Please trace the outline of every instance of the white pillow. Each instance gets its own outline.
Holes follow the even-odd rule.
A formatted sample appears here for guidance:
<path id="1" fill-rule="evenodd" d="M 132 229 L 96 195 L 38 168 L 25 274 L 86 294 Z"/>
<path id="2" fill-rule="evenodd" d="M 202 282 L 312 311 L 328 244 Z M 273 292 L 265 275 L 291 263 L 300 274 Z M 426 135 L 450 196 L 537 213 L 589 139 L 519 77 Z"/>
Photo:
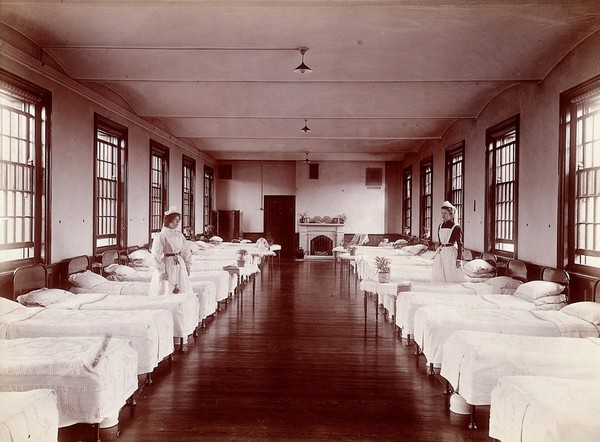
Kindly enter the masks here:
<path id="1" fill-rule="evenodd" d="M 600 326 L 600 303 L 588 301 L 584 301 L 582 302 L 577 302 L 563 307 L 560 311 L 567 314 L 581 319 L 596 325 L 596 326 Z"/>
<path id="2" fill-rule="evenodd" d="M 408 241 L 404 239 L 398 239 L 393 243 L 393 247 L 396 248 L 400 248 L 404 246 L 408 245 Z"/>
<path id="3" fill-rule="evenodd" d="M 498 289 L 500 294 L 513 294 L 518 287 L 523 284 L 523 282 L 508 276 L 498 276 L 487 279 L 486 283 Z"/>
<path id="4" fill-rule="evenodd" d="M 548 296 L 552 296 L 560 294 L 565 290 L 565 286 L 556 282 L 536 280 L 537 281 L 530 281 L 520 285 L 513 294 L 513 295 L 528 301 L 533 301 Z"/>
<path id="5" fill-rule="evenodd" d="M 567 299 L 567 296 L 563 294 L 548 296 L 533 300 L 533 304 L 537 306 L 539 306 L 549 304 L 561 304 L 566 303 Z"/>
<path id="6" fill-rule="evenodd" d="M 71 284 L 77 287 L 86 288 L 90 288 L 102 283 L 109 281 L 102 276 L 91 271 L 87 270 L 86 271 L 70 275 L 68 279 Z"/>
<path id="7" fill-rule="evenodd" d="M 105 273 L 114 274 L 119 276 L 132 277 L 136 277 L 137 271 L 133 268 L 125 265 L 117 264 L 110 264 L 104 268 Z"/>
<path id="8" fill-rule="evenodd" d="M 206 242 L 199 240 L 197 241 L 196 242 L 196 246 L 197 244 L 199 250 L 206 250 L 211 248 L 210 244 L 206 243 Z"/>
<path id="9" fill-rule="evenodd" d="M 413 255 L 418 255 L 428 250 L 428 247 L 424 244 L 415 244 L 417 245 L 407 246 L 403 247 L 402 249 Z"/>
<path id="10" fill-rule="evenodd" d="M 19 303 L 6 298 L 0 297 L 0 316 L 7 314 L 17 309 L 27 308 Z"/>
<path id="11" fill-rule="evenodd" d="M 151 253 L 146 249 L 139 249 L 129 253 L 129 257 L 134 264 L 140 266 L 151 267 L 153 264 L 153 258 Z"/>
<path id="12" fill-rule="evenodd" d="M 23 305 L 32 306 L 40 306 L 44 307 L 70 298 L 75 295 L 68 291 L 60 289 L 41 288 L 17 297 L 17 301 Z"/>
<path id="13" fill-rule="evenodd" d="M 473 277 L 477 277 L 487 273 L 493 273 L 495 270 L 494 266 L 488 262 L 482 259 L 475 259 L 464 263 L 463 268 L 464 272 L 469 276 Z"/>
<path id="14" fill-rule="evenodd" d="M 212 244 L 221 244 L 223 241 L 224 240 L 220 237 L 218 236 L 214 236 L 210 238 L 209 241 Z"/>

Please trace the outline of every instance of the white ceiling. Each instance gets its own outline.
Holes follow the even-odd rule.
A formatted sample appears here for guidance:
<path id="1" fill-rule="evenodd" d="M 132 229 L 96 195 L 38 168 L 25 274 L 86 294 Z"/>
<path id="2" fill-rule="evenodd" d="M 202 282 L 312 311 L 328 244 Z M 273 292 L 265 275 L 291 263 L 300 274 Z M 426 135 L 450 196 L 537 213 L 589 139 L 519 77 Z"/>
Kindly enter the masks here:
<path id="1" fill-rule="evenodd" d="M 311 159 L 399 160 L 408 152 L 416 152 L 426 140 L 439 139 L 456 119 L 474 119 L 492 98 L 516 83 L 541 81 L 571 49 L 600 28 L 600 4 L 599 0 L 533 1 L 450 0 L 408 1 L 299 0 L 177 1 L 159 0 L 97 1 L 73 0 L 1 1 L 0 20 L 32 40 L 59 63 L 69 76 L 108 97 L 120 96 L 137 115 L 162 126 L 217 159 L 301 160 L 309 150 Z M 295 74 L 291 71 L 302 62 L 298 47 L 309 47 L 304 60 L 314 73 Z M 310 132 L 300 131 L 306 118 Z"/>

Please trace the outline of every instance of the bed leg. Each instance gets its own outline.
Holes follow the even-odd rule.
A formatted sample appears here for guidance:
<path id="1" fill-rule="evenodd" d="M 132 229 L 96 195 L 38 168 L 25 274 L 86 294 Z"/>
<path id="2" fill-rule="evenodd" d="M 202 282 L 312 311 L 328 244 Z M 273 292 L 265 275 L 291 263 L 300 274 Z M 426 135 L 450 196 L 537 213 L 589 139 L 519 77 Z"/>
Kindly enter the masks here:
<path id="1" fill-rule="evenodd" d="M 94 430 L 95 428 L 96 438 L 96 442 L 101 442 L 100 433 L 100 424 L 98 423 L 94 424 L 93 423 Z"/>
<path id="2" fill-rule="evenodd" d="M 153 381 L 152 380 L 151 373 L 147 373 L 146 376 L 146 384 L 152 384 Z"/>
<path id="3" fill-rule="evenodd" d="M 367 291 L 364 291 L 364 314 L 365 324 L 367 320 L 368 300 L 368 296 Z"/>
<path id="4" fill-rule="evenodd" d="M 475 405 L 471 405 L 470 408 L 471 408 L 471 412 L 470 414 L 471 420 L 468 426 L 469 429 L 473 429 L 473 430 L 477 429 L 477 426 L 475 422 L 476 409 Z"/>
<path id="5" fill-rule="evenodd" d="M 445 380 L 444 383 L 445 386 L 444 395 L 449 395 L 449 394 L 453 393 L 453 388 L 450 384 L 448 380 Z"/>
<path id="6" fill-rule="evenodd" d="M 378 321 L 379 317 L 379 296 L 376 292 L 375 297 L 375 310 L 376 322 Z"/>
<path id="7" fill-rule="evenodd" d="M 412 344 L 411 339 L 411 335 L 409 334 L 407 334 L 406 345 L 407 346 L 413 345 Z"/>
<path id="8" fill-rule="evenodd" d="M 180 337 L 179 340 L 180 340 L 179 345 L 179 350 L 180 352 L 184 352 L 184 341 L 183 337 Z"/>
<path id="9" fill-rule="evenodd" d="M 432 363 L 430 363 L 428 367 L 428 369 L 427 374 L 429 375 L 433 375 L 435 374 L 434 369 L 434 364 Z"/>

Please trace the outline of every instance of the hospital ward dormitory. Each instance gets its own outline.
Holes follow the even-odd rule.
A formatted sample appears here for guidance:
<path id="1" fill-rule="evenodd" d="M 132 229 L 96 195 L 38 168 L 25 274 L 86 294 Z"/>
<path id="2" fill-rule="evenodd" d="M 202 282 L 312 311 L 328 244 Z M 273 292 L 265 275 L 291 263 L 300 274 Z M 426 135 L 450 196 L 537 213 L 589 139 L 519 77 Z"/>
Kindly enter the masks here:
<path id="1" fill-rule="evenodd" d="M 599 442 L 600 408 L 600 3 L 596 0 L 101 0 L 1 0 L 0 5 L 0 442 L 301 441 L 404 441 Z"/>

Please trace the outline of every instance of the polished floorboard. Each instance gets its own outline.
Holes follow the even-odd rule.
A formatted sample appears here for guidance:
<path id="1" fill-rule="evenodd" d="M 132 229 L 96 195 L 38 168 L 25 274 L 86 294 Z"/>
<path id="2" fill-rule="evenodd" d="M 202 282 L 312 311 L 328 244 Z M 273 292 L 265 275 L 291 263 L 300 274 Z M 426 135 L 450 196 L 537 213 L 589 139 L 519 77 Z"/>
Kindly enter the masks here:
<path id="1" fill-rule="evenodd" d="M 488 441 L 488 410 L 482 409 L 477 416 L 478 430 L 468 430 L 469 416 L 455 415 L 448 410 L 448 398 L 439 379 L 426 374 L 425 361 L 396 336 L 393 325 L 380 315 L 377 322 L 374 315 L 375 302 L 370 298 L 365 320 L 363 297 L 354 279 L 331 261 L 282 261 L 266 268 L 257 278 L 255 295 L 250 284 L 211 320 L 196 339 L 191 338 L 184 353 L 177 353 L 173 361 L 163 361 L 153 375 L 154 382 L 141 390 L 135 407 L 127 406 L 121 410 L 118 438 L 115 428 L 100 430 L 102 441 L 283 441 L 306 440 L 366 441 Z M 95 441 L 93 428 L 84 424 L 59 430 L 59 441 Z"/>

